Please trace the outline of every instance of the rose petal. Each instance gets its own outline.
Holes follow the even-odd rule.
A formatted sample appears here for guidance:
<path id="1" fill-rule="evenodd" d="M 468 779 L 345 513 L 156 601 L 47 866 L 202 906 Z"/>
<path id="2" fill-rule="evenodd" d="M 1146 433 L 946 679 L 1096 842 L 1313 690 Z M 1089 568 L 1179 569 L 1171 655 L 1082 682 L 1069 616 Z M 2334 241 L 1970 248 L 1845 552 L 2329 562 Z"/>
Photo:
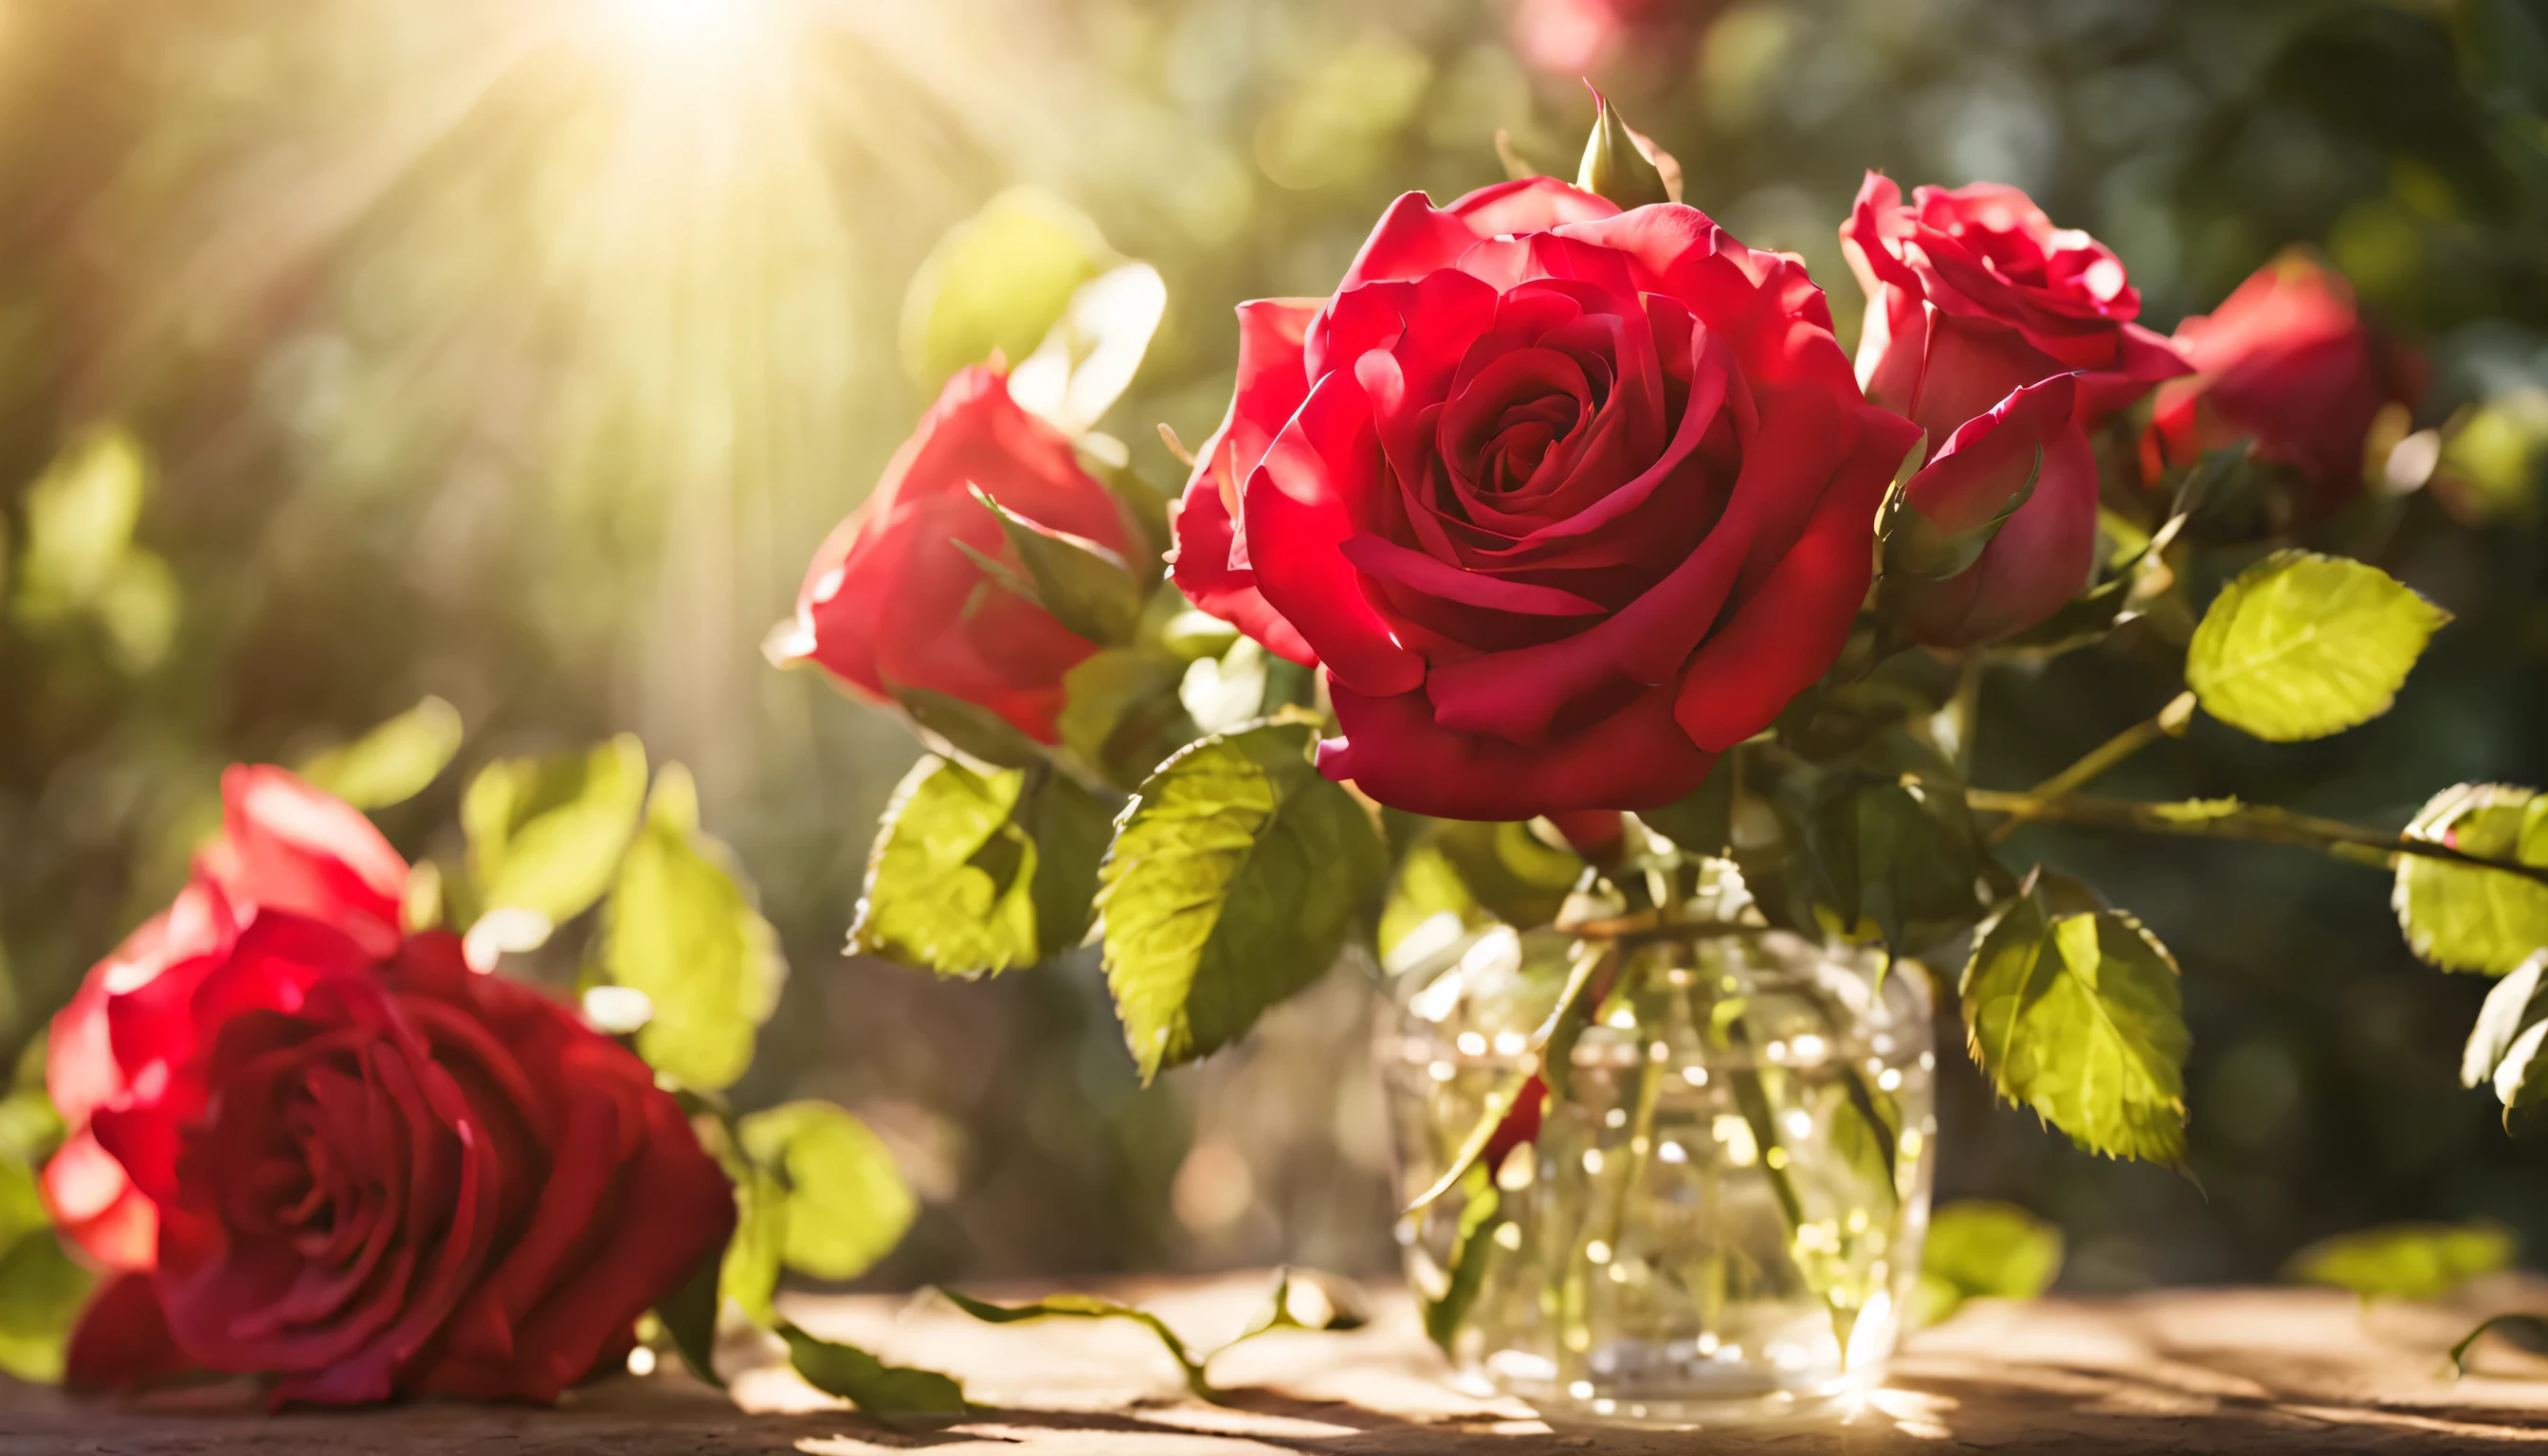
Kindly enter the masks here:
<path id="1" fill-rule="evenodd" d="M 1978 528 L 1999 512 L 2036 472 L 2040 453 L 2059 431 L 2070 427 L 2080 394 L 2075 376 L 2061 375 L 2015 391 L 1993 409 L 1964 422 L 1904 486 L 1904 500 L 1944 532 L 1958 533 Z"/>
<path id="2" fill-rule="evenodd" d="M 225 837 L 203 853 L 205 868 L 231 901 L 306 915 L 341 930 L 376 956 L 396 947 L 409 865 L 362 813 L 277 767 L 240 765 L 224 773 Z"/>
<path id="3" fill-rule="evenodd" d="M 1252 474 L 1276 432 L 1295 414 L 1309 388 L 1302 355 L 1307 332 L 1321 304 L 1318 301 L 1273 299 L 1239 305 L 1239 354 L 1233 399 L 1221 426 L 1202 448 L 1173 521 L 1174 546 L 1168 556 L 1172 576 L 1181 591 L 1202 609 L 1227 620 L 1279 655 L 1308 666 L 1316 663 L 1308 644 L 1259 594 L 1232 525 L 1240 484 Z"/>
<path id="4" fill-rule="evenodd" d="M 1335 292 L 1342 297 L 1363 284 L 1380 281 L 1411 281 L 1437 269 L 1451 266 L 1486 233 L 1450 213 L 1435 210 L 1423 193 L 1410 191 L 1399 197 L 1386 212 L 1345 272 Z"/>
<path id="5" fill-rule="evenodd" d="M 1405 691 L 1423 680 L 1424 662 L 1397 642 L 1337 548 L 1371 525 L 1356 515 L 1375 500 L 1381 454 L 1366 398 L 1351 375 L 1331 374 L 1319 381 L 1242 492 L 1248 535 L 1258 546 L 1257 587 L 1269 603 L 1297 628 L 1331 675 L 1376 692 Z"/>
<path id="6" fill-rule="evenodd" d="M 1872 574 L 1871 522 L 1895 464 L 1917 436 L 1913 426 L 1897 417 L 1863 406 L 1855 447 L 1827 486 L 1799 541 L 1781 555 L 1757 592 L 1743 599 L 1692 656 L 1683 676 L 1675 712 L 1682 727 L 1698 746 L 1713 753 L 1730 747 L 1766 727 L 1797 692 L 1818 679 L 1843 648 Z"/>
<path id="7" fill-rule="evenodd" d="M 146 1274 L 127 1273 L 103 1282 L 83 1310 L 66 1347 L 62 1381 L 66 1389 L 82 1393 L 130 1390 L 184 1376 L 198 1368 L 172 1337 L 150 1278 Z"/>
<path id="8" fill-rule="evenodd" d="M 2073 422 L 2054 427 L 2046 442 L 2042 474 L 2031 499 L 2005 523 L 1969 569 L 1944 581 L 1922 583 L 1905 592 L 1900 625 L 1917 641 L 1937 646 L 1956 647 L 1994 641 L 2037 624 L 2085 588 L 2094 560 L 2097 491 L 2096 461 L 2083 432 Z"/>
<path id="9" fill-rule="evenodd" d="M 1360 571 L 1450 601 L 1489 610 L 1538 616 L 1582 616 L 1604 612 L 1602 604 L 1561 590 L 1470 572 L 1398 545 L 1367 531 L 1341 542 L 1340 553 Z"/>
<path id="10" fill-rule="evenodd" d="M 1673 720 L 1671 688 L 1652 689 L 1581 730 L 1545 745 L 1525 747 L 1497 737 L 1456 733 L 1441 726 L 1422 692 L 1374 697 L 1332 682 L 1330 693 L 1344 736 L 1319 746 L 1319 769 L 1329 778 L 1352 782 L 1380 801 L 1416 813 L 1459 819 L 1510 821 L 1556 809 L 1646 809 L 1680 799 L 1698 787 L 1714 758 L 1693 745 Z"/>
<path id="11" fill-rule="evenodd" d="M 1612 202 L 1552 177 L 1536 176 L 1496 184 L 1473 191 L 1454 201 L 1445 211 L 1467 224 L 1477 235 L 1520 234 L 1548 229 L 1568 223 L 1585 222 L 1617 215 L 1621 210 Z"/>

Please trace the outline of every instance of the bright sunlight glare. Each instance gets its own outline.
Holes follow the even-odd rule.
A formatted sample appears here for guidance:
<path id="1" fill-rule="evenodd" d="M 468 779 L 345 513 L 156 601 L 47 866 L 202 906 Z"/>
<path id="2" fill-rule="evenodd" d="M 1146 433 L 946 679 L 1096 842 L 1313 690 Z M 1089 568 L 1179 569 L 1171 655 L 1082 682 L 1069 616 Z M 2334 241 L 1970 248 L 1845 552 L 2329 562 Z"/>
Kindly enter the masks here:
<path id="1" fill-rule="evenodd" d="M 764 20 L 765 0 L 593 0 L 602 25 L 619 41 L 655 58 L 669 60 L 696 57 L 731 47 Z"/>

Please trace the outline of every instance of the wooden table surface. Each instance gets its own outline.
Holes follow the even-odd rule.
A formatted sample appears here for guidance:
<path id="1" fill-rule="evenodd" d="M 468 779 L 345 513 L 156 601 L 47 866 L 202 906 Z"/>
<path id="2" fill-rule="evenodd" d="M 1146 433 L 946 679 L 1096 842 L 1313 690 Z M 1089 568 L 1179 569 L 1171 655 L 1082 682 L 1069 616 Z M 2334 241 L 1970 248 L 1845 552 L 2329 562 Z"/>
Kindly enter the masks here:
<path id="1" fill-rule="evenodd" d="M 1211 1406 L 1186 1397 L 1174 1367 L 1145 1333 L 1128 1324 L 1057 1321 L 988 1328 L 929 1297 L 798 1298 L 788 1310 L 807 1328 L 961 1377 L 976 1412 L 956 1424 L 896 1432 L 867 1421 L 774 1369 L 737 1384 L 748 1410 L 676 1372 L 598 1382 L 554 1410 L 431 1404 L 361 1412 L 262 1414 L 236 1386 L 177 1392 L 131 1404 L 81 1402 L 0 1381 L 0 1456 L 60 1452 L 192 1456 L 196 1453 L 694 1456 L 790 1452 L 830 1456 L 930 1447 L 934 1456 L 1115 1452 L 1128 1456 L 1270 1456 L 1274 1453 L 1990 1453 L 2479 1451 L 2548 1445 L 2548 1360 L 2490 1343 L 2464 1380 L 2449 1379 L 2442 1353 L 2480 1313 L 2548 1307 L 2548 1283 L 2505 1280 L 2472 1290 L 2452 1307 L 2382 1306 L 2365 1313 L 2349 1295 L 2304 1290 L 2183 1290 L 2117 1299 L 1975 1304 L 1909 1343 L 1886 1386 L 1848 1423 L 1697 1434 L 1550 1428 L 1517 1404 L 1475 1400 L 1451 1391 L 1403 1292 L 1375 1290 L 1373 1323 L 1351 1334 L 1276 1333 L 1228 1352 L 1212 1370 L 1234 1404 Z M 1187 1280 L 1111 1281 L 1091 1289 L 1151 1307 L 1201 1346 L 1232 1335 L 1265 1297 L 1262 1274 Z"/>

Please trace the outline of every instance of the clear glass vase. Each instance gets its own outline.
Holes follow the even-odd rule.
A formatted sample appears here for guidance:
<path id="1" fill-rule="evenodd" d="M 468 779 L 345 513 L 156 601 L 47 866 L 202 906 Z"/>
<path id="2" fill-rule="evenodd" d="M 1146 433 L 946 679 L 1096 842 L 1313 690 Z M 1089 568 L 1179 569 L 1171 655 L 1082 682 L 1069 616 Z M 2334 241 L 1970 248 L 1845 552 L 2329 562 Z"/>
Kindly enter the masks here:
<path id="1" fill-rule="evenodd" d="M 1379 1033 L 1406 1205 L 1433 1187 L 1459 1158 L 1490 1103 L 1539 1069 L 1533 1049 L 1573 968 L 1588 955 L 1617 957 L 1595 1020 L 1573 1046 L 1536 1138 L 1477 1167 L 1398 1228 L 1428 1327 L 1471 1389 L 1519 1396 L 1553 1420 L 1707 1426 L 1831 1412 L 1879 1380 L 1918 1271 L 1930 1198 L 1934 1136 L 1931 999 L 1923 969 L 1748 924 L 1684 925 L 1604 941 L 1498 926 L 1467 934 L 1398 978 L 1397 1012 Z"/>

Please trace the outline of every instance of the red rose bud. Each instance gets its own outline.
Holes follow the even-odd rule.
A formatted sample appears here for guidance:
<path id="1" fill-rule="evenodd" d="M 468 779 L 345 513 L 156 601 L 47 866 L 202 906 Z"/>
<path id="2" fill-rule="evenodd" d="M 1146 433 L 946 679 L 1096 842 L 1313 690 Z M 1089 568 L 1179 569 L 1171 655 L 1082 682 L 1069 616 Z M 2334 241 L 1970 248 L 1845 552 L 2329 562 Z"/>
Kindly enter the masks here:
<path id="1" fill-rule="evenodd" d="M 1692 791 L 1719 752 L 1764 727 L 1840 653 L 1870 576 L 1869 522 L 1916 429 L 1864 400 L 1835 341 L 1823 297 L 1794 258 L 1746 248 L 1694 209 L 1663 203 L 1628 211 L 1551 178 L 1491 186 L 1440 210 L 1410 193 L 1390 209 L 1331 298 L 1243 305 L 1236 391 L 1227 419 L 1200 456 L 1176 521 L 1175 580 L 1191 598 L 1281 655 L 1324 668 L 1344 736 L 1321 747 L 1320 770 L 1391 805 L 1437 816 L 1509 821 L 1562 810 L 1653 808 Z"/>
<path id="2" fill-rule="evenodd" d="M 1904 487 L 1888 538 L 1883 604 L 1899 629 L 1914 641 L 1941 647 L 1972 646 L 2012 635 L 2040 622 L 2085 588 L 2093 563 L 2098 485 L 2094 456 L 2075 416 L 2083 390 L 2075 376 L 2060 375 L 2014 392 L 1989 411 L 1965 422 Z"/>
<path id="3" fill-rule="evenodd" d="M 1869 172 L 1842 233 L 1843 247 L 1868 301 L 1856 368 L 1870 400 L 1914 419 L 1936 442 L 2020 388 L 2057 374 L 2080 373 L 2081 423 L 2088 426 L 2133 403 L 2158 382 L 2189 371 L 2169 342 L 2136 322 L 2140 301 L 2115 254 L 2082 231 L 2056 228 L 2022 191 L 1999 184 L 1918 188 L 1907 206 L 1892 180 Z"/>
<path id="4" fill-rule="evenodd" d="M 801 589 L 794 623 L 774 635 L 767 651 L 780 665 L 810 659 L 856 689 L 881 702 L 910 687 L 935 691 L 983 707 L 1043 743 L 1054 743 L 1065 674 L 1098 650 L 1032 599 L 991 579 L 980 559 L 1002 562 L 1019 581 L 1026 573 L 998 518 L 970 494 L 976 487 L 1015 515 L 1046 531 L 1075 536 L 1129 559 L 1136 551 L 1123 510 L 1108 489 L 1080 467 L 1069 439 L 1011 401 L 1002 374 L 975 366 L 956 373 L 885 471 L 872 495 L 832 533 L 815 555 Z"/>
<path id="5" fill-rule="evenodd" d="M 188 1369 L 272 1375 L 277 1402 L 353 1403 L 417 1393 L 543 1402 L 631 1348 L 636 1320 L 727 1239 L 735 1216 L 730 1186 L 645 1063 L 534 989 L 469 970 L 456 938 L 439 932 L 399 941 L 390 884 L 406 867 L 355 811 L 273 769 L 235 769 L 224 780 L 231 820 L 180 902 L 100 966 L 53 1027 L 50 1073 L 78 1134 L 47 1169 L 48 1195 L 76 1237 L 61 1186 L 95 1176 L 102 1157 L 121 1181 L 117 1201 L 157 1230 L 146 1272 L 108 1282 L 84 1313 L 66 1354 L 68 1379 L 85 1388 L 125 1388 Z"/>
<path id="6" fill-rule="evenodd" d="M 2362 319 L 2347 280 L 2301 249 L 2288 250 L 2249 277 L 2211 315 L 2188 318 L 2173 340 L 2198 373 L 2161 386 L 2142 447 L 2143 474 L 2154 481 L 2167 466 L 2190 464 L 2206 452 L 2251 437 L 2256 458 L 2292 468 L 2309 486 L 2287 512 L 2296 521 L 2320 518 L 2355 499 L 2364 487 L 2365 439 L 2384 405 L 2416 405 L 2426 384 L 2422 359 Z"/>

